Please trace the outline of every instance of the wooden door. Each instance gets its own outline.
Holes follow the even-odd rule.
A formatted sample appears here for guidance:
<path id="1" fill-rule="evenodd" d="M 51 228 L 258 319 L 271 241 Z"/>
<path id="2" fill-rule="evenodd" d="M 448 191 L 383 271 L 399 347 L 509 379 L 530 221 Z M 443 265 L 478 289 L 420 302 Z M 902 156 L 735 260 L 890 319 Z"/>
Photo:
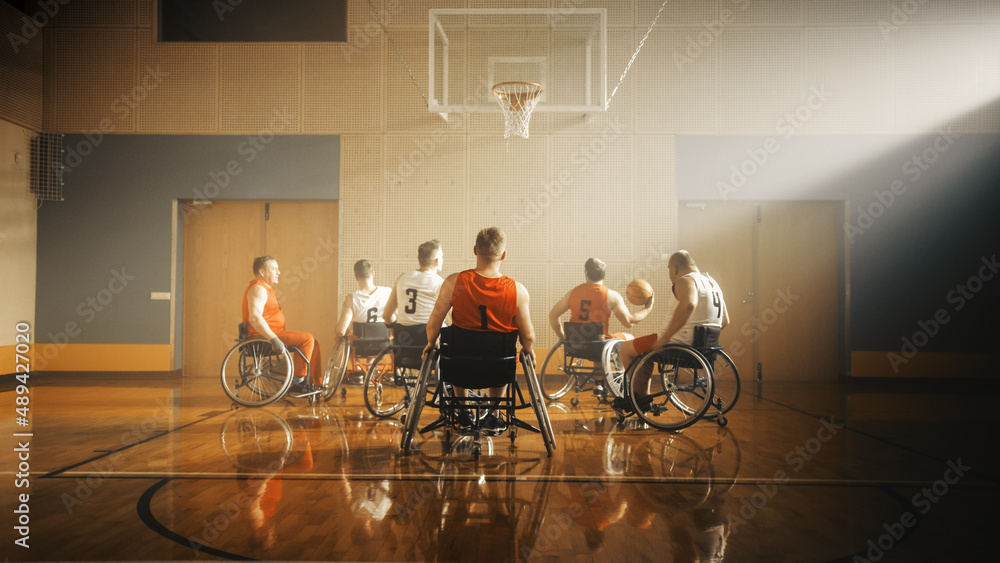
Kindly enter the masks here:
<path id="1" fill-rule="evenodd" d="M 242 297 L 253 275 L 252 262 L 255 257 L 266 254 L 276 256 L 281 274 L 276 290 L 290 330 L 314 333 L 325 353 L 332 347 L 337 301 L 337 265 L 338 207 L 335 201 L 313 202 L 216 201 L 207 206 L 187 207 L 184 230 L 183 285 L 183 364 L 185 376 L 215 377 L 226 352 L 233 346 L 238 324 L 242 317 Z"/>
<path id="2" fill-rule="evenodd" d="M 744 382 L 754 381 L 759 376 L 766 381 L 835 381 L 839 373 L 839 310 L 840 278 L 838 242 L 840 235 L 839 218 L 843 206 L 838 202 L 720 202 L 680 203 L 679 222 L 679 247 L 689 250 L 701 269 L 716 278 L 723 290 L 732 323 L 722 334 L 721 341 L 735 361 Z"/>

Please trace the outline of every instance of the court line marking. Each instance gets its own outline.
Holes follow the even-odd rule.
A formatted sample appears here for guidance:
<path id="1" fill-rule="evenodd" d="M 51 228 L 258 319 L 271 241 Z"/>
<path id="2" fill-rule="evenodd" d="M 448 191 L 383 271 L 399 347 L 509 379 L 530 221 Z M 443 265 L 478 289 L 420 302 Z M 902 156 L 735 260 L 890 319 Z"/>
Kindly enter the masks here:
<path id="1" fill-rule="evenodd" d="M 304 473 L 284 474 L 280 472 L 276 474 L 261 473 L 248 475 L 249 478 L 279 476 L 284 480 L 310 481 L 339 480 L 364 481 L 421 481 L 425 480 L 521 482 L 583 482 L 604 481 L 631 484 L 663 483 L 676 484 L 710 484 L 757 485 L 762 479 L 752 477 L 731 479 L 600 475 L 487 475 L 479 474 L 457 475 L 443 475 L 435 473 L 391 474 L 363 473 Z M 239 478 L 237 474 L 230 472 L 176 472 L 172 473 L 135 471 L 127 472 L 106 472 L 66 471 L 59 475 L 64 478 L 80 478 L 93 477 L 127 479 L 209 480 L 229 480 Z M 862 487 L 905 487 L 924 486 L 934 483 L 928 480 L 830 479 L 801 478 L 784 480 L 782 485 Z M 957 489 L 992 489 L 998 486 L 993 482 L 969 482 L 963 481 L 950 486 Z"/>

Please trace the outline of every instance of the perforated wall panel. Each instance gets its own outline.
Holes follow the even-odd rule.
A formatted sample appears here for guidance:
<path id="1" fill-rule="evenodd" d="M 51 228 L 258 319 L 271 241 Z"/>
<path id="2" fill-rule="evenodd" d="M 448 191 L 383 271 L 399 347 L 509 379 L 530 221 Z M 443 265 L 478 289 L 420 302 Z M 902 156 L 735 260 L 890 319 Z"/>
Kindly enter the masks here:
<path id="1" fill-rule="evenodd" d="M 799 25 L 803 22 L 804 0 L 776 0 L 756 1 L 736 0 L 719 0 L 720 10 L 728 10 L 733 14 L 734 25 L 767 26 L 790 25 Z"/>
<path id="2" fill-rule="evenodd" d="M 676 26 L 699 25 L 717 20 L 718 15 L 717 2 L 707 2 L 703 0 L 669 0 L 659 18 L 654 28 Z M 636 0 L 634 24 L 641 38 L 664 2 L 661 0 Z"/>
<path id="3" fill-rule="evenodd" d="M 43 54 L 44 42 L 41 32 L 31 38 L 26 38 L 22 33 L 23 24 L 17 11 L 9 6 L 0 4 L 0 31 L 6 40 L 0 49 L 0 74 L 3 78 L 0 82 L 0 118 L 38 130 L 43 127 L 43 101 L 44 97 L 43 66 Z"/>
<path id="4" fill-rule="evenodd" d="M 877 25 L 888 20 L 890 12 L 890 0 L 839 0 L 832 2 L 825 0 L 806 0 L 806 25 Z"/>
<path id="5" fill-rule="evenodd" d="M 1000 0 L 983 0 L 982 9 L 982 17 L 984 21 L 996 21 L 1000 20 Z"/>
<path id="6" fill-rule="evenodd" d="M 572 112 L 554 112 L 549 114 L 554 133 L 601 134 L 610 123 L 614 123 L 617 129 L 628 132 L 634 131 L 633 114 L 636 96 L 636 82 L 647 69 L 641 68 L 645 65 L 636 62 L 614 96 L 606 112 L 583 115 Z M 639 37 L 633 41 L 634 32 L 630 29 L 609 29 L 607 35 L 607 97 L 611 96 L 612 92 L 635 49 Z M 598 71 L 595 67 L 593 71 L 595 89 L 593 100 L 598 100 Z M 580 75 L 571 75 L 567 77 L 570 84 L 577 82 L 582 86 L 584 82 Z"/>
<path id="7" fill-rule="evenodd" d="M 883 132 L 891 129 L 891 44 L 877 27 L 860 27 L 856 28 L 810 28 L 806 30 L 806 59 L 805 64 L 806 104 L 791 126 L 795 132 Z M 794 128 L 801 123 L 802 129 Z"/>
<path id="8" fill-rule="evenodd" d="M 535 347 L 548 347 L 554 340 L 551 331 L 548 327 L 547 316 L 552 303 L 544 297 L 549 294 L 551 285 L 549 269 L 547 265 L 543 265 L 515 260 L 509 253 L 508 258 L 503 264 L 501 268 L 502 273 L 521 283 L 529 293 L 529 312 L 536 338 Z"/>
<path id="9" fill-rule="evenodd" d="M 450 114 L 446 125 L 438 115 L 428 112 L 427 105 L 422 96 L 428 94 L 428 72 L 427 63 L 428 53 L 426 25 L 420 29 L 391 29 L 392 37 L 404 61 L 409 65 L 417 84 L 411 79 L 406 67 L 389 45 L 385 56 L 386 110 L 386 127 L 388 131 L 424 131 L 429 133 L 444 126 L 451 130 L 464 127 L 464 115 L 457 113 Z M 450 102 L 460 103 L 465 97 L 464 86 L 467 74 L 461 58 L 452 59 L 449 78 Z M 452 33 L 449 37 L 451 48 L 456 54 L 464 51 L 464 40 L 461 33 Z M 441 67 L 440 57 L 436 66 Z"/>
<path id="10" fill-rule="evenodd" d="M 147 133 L 209 133 L 218 131 L 217 117 L 218 113 L 218 46 L 214 44 L 180 43 L 154 43 L 153 30 L 139 30 L 137 69 L 139 75 L 137 95 L 129 98 L 124 107 L 135 112 L 137 131 Z"/>
<path id="11" fill-rule="evenodd" d="M 138 0 L 137 7 L 137 25 L 140 27 L 151 27 L 152 25 L 153 0 Z"/>
<path id="12" fill-rule="evenodd" d="M 137 11 L 136 6 L 137 0 L 73 0 L 64 3 L 56 2 L 59 6 L 59 11 L 53 19 L 53 25 L 58 26 L 89 27 L 135 27 Z"/>
<path id="13" fill-rule="evenodd" d="M 466 216 L 466 149 L 464 136 L 441 134 L 436 136 L 416 135 L 387 135 L 385 141 L 387 168 L 404 172 L 396 177 L 390 176 L 386 183 L 387 205 L 386 215 L 389 219 L 384 224 L 386 242 L 386 258 L 399 260 L 408 259 L 413 255 L 413 248 L 425 241 L 436 238 L 445 246 L 457 249 L 470 247 Z"/>
<path id="14" fill-rule="evenodd" d="M 992 54 L 992 64 L 986 63 L 984 70 L 984 79 L 983 83 L 985 103 L 981 111 L 981 131 L 985 133 L 995 133 L 1000 132 L 1000 60 L 1000 25 L 984 25 L 982 28 L 983 44 L 982 48 L 984 53 Z"/>
<path id="15" fill-rule="evenodd" d="M 278 44 L 220 44 L 220 123 L 222 132 L 255 134 L 265 132 L 289 133 L 300 131 L 301 107 L 301 46 Z"/>
<path id="16" fill-rule="evenodd" d="M 552 136 L 552 170 L 565 171 L 573 180 L 558 198 L 553 199 L 551 216 L 552 242 L 552 256 L 571 261 L 584 260 L 590 255 L 621 256 L 629 254 L 633 240 L 631 227 L 634 197 L 633 157 L 631 135 L 618 135 L 611 131 L 606 135 Z M 595 220 L 600 222 L 601 228 L 590 228 L 583 225 L 593 225 Z"/>
<path id="17" fill-rule="evenodd" d="M 557 8 L 564 9 L 568 6 L 585 9 L 598 8 L 602 8 L 606 9 L 607 15 L 607 23 L 608 27 L 631 27 L 635 25 L 647 27 L 649 22 L 634 22 L 634 14 L 635 10 L 634 6 L 635 0 L 576 0 L 571 2 L 567 0 L 555 0 L 551 3 L 553 8 Z"/>
<path id="18" fill-rule="evenodd" d="M 374 260 L 384 257 L 384 224 L 394 219 L 386 217 L 385 179 L 382 136 L 377 135 L 342 135 L 341 140 L 340 177 L 341 241 L 341 258 L 352 262 L 362 258 Z"/>
<path id="19" fill-rule="evenodd" d="M 803 101 L 802 56 L 802 29 L 733 29 L 730 33 L 719 36 L 720 52 L 719 118 L 721 132 L 745 133 L 758 132 L 769 133 L 774 132 L 776 124 L 786 112 L 794 111 Z"/>
<path id="20" fill-rule="evenodd" d="M 129 95 L 138 84 L 135 68 L 136 46 L 135 30 L 122 30 L 78 28 L 58 30 L 55 35 L 52 75 L 54 80 L 53 125 L 56 132 L 91 130 L 120 133 L 134 131 L 135 114 L 124 105 Z"/>
<path id="21" fill-rule="evenodd" d="M 891 0 L 891 9 L 896 21 L 906 22 L 902 25 L 928 23 L 961 22 L 974 22 L 979 20 L 979 0 Z"/>
<path id="22" fill-rule="evenodd" d="M 403 0 L 397 0 L 398 9 L 392 20 L 392 25 L 397 26 L 419 26 L 423 28 L 424 32 L 424 41 L 426 45 L 426 33 L 428 22 L 428 8 L 445 9 L 467 8 L 466 0 L 436 0 L 432 3 L 422 2 L 415 2 Z M 473 6 L 476 7 L 497 7 L 495 6 Z M 366 0 L 354 0 L 357 2 L 363 2 Z M 393 0 L 389 0 L 390 4 Z"/>
<path id="23" fill-rule="evenodd" d="M 663 286 L 657 285 L 656 280 L 666 279 L 666 268 L 661 255 L 673 253 L 676 249 L 676 178 L 675 137 L 662 135 L 642 135 L 635 138 L 636 168 L 636 195 L 633 207 L 633 224 L 635 241 L 630 258 L 631 270 L 629 277 L 645 279 L 652 284 L 657 295 L 667 295 L 661 292 Z"/>
<path id="24" fill-rule="evenodd" d="M 563 189 L 562 185 L 552 185 L 549 174 L 548 136 L 534 136 L 527 139 L 516 138 L 508 141 L 495 134 L 469 136 L 469 175 L 468 186 L 469 232 L 473 233 L 484 227 L 499 226 L 508 236 L 508 254 L 522 260 L 535 260 L 543 262 L 549 258 L 549 215 L 553 198 L 559 197 Z"/>
<path id="25" fill-rule="evenodd" d="M 955 27 L 910 26 L 899 29 L 894 39 L 894 63 L 893 68 L 896 91 L 899 126 L 904 131 L 926 131 L 948 126 L 959 132 L 972 132 L 978 129 L 978 110 L 983 101 L 980 86 L 983 57 L 970 57 L 970 53 L 980 53 L 979 34 Z"/>
<path id="26" fill-rule="evenodd" d="M 634 67 L 637 97 L 638 129 L 640 133 L 666 132 L 705 132 L 718 130 L 717 98 L 718 94 L 717 42 L 705 28 L 689 27 L 685 28 L 665 28 L 649 38 Z"/>
<path id="27" fill-rule="evenodd" d="M 352 27 L 351 43 L 343 44 L 320 44 L 303 46 L 303 127 L 305 132 L 339 131 L 344 132 L 379 132 L 383 131 L 384 73 L 384 38 L 381 33 L 373 36 L 352 33 L 357 29 Z"/>

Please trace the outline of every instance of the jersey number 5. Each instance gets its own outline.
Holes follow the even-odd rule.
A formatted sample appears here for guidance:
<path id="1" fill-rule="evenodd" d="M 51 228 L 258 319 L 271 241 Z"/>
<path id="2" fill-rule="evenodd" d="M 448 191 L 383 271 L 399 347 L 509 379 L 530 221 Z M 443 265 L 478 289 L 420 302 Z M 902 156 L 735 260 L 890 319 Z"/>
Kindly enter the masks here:
<path id="1" fill-rule="evenodd" d="M 578 316 L 578 321 L 589 321 L 589 309 L 591 305 L 591 300 L 580 300 L 580 313 Z"/>
<path id="2" fill-rule="evenodd" d="M 404 311 L 408 314 L 414 314 L 416 311 L 416 304 L 418 293 L 417 289 L 413 288 L 408 288 L 405 292 L 410 298 L 408 304 L 404 307 Z"/>

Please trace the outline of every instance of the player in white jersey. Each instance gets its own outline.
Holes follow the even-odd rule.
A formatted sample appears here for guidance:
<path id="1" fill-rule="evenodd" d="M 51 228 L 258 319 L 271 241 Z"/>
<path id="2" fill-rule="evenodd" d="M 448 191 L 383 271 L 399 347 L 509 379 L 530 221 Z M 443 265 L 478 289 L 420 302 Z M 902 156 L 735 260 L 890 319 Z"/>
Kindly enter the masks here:
<path id="1" fill-rule="evenodd" d="M 376 286 L 373 281 L 374 269 L 370 262 L 366 260 L 358 260 L 353 267 L 358 286 L 358 290 L 346 296 L 342 306 L 342 311 L 336 329 L 338 337 L 344 337 L 349 331 L 353 322 L 382 322 L 387 302 L 391 293 L 391 288 L 383 286 Z"/>
<path id="2" fill-rule="evenodd" d="M 661 348 L 669 343 L 693 344 L 694 326 L 708 326 L 723 329 L 729 324 L 729 317 L 721 289 L 714 279 L 701 273 L 688 252 L 682 250 L 672 254 L 668 261 L 669 275 L 678 304 L 663 331 L 622 343 L 620 350 L 621 357 L 625 365 L 629 366 L 636 357 L 648 351 Z"/>
<path id="3" fill-rule="evenodd" d="M 443 266 L 443 252 L 437 240 L 431 240 L 420 245 L 418 252 L 419 269 L 403 273 L 397 280 L 390 295 L 383 315 L 386 323 L 394 323 L 406 326 L 426 324 L 437 299 L 443 279 L 439 274 Z"/>

